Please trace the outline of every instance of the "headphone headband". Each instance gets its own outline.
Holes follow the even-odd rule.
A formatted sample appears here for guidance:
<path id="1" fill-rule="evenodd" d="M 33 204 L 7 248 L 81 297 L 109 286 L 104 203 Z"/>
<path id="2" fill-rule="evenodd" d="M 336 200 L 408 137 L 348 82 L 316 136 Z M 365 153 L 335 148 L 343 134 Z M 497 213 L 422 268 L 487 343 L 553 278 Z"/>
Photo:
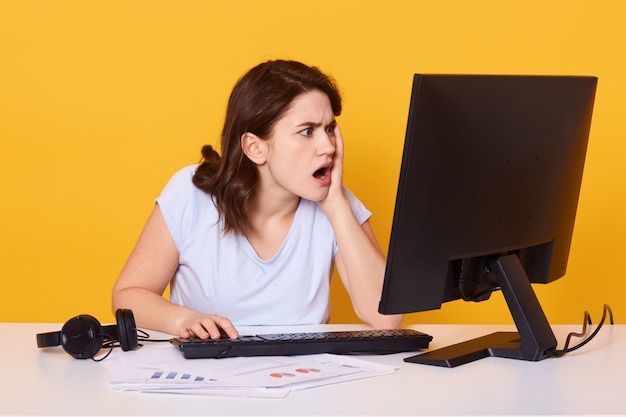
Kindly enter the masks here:
<path id="1" fill-rule="evenodd" d="M 55 331 L 57 332 L 41 333 L 36 335 L 37 341 L 37 346 L 40 348 L 58 346 L 62 343 L 60 342 L 61 338 L 61 331 Z"/>

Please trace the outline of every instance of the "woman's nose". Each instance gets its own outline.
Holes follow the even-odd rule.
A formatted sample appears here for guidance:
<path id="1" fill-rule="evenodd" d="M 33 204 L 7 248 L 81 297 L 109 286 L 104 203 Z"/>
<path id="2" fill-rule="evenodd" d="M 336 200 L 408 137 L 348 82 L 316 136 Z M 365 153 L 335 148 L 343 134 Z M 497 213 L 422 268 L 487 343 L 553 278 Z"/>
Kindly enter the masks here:
<path id="1" fill-rule="evenodd" d="M 323 132 L 325 133 L 321 134 L 320 143 L 318 147 L 318 154 L 333 154 L 335 151 L 335 137 L 334 133 Z"/>

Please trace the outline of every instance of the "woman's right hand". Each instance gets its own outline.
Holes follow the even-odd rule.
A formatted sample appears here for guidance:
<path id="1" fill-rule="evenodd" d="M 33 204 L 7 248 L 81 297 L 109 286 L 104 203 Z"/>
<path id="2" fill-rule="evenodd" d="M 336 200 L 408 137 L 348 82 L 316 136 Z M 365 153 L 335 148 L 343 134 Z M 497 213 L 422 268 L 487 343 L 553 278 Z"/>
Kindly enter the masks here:
<path id="1" fill-rule="evenodd" d="M 194 312 L 188 316 L 183 318 L 180 328 L 179 333 L 181 337 L 186 338 L 195 336 L 201 339 L 218 339 L 222 337 L 238 338 L 238 332 L 230 320 L 225 317 L 213 314 L 203 314 L 198 312 Z"/>

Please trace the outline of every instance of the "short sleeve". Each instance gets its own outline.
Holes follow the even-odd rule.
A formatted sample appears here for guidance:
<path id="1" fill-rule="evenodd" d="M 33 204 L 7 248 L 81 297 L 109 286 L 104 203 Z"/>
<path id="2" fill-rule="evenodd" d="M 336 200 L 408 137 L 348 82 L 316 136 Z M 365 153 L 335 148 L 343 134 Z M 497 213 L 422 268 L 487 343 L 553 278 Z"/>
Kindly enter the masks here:
<path id="1" fill-rule="evenodd" d="M 350 204 L 352 210 L 357 220 L 361 225 L 365 223 L 372 215 L 372 214 L 363 204 L 348 188 L 344 187 L 344 194 L 348 200 Z"/>
<path id="2" fill-rule="evenodd" d="M 193 196 L 200 191 L 192 184 L 192 178 L 195 172 L 197 165 L 183 168 L 174 174 L 162 191 L 156 202 L 160 207 L 161 212 L 172 237 L 178 249 L 180 250 L 184 242 L 186 226 L 189 220 L 192 219 L 196 210 Z"/>

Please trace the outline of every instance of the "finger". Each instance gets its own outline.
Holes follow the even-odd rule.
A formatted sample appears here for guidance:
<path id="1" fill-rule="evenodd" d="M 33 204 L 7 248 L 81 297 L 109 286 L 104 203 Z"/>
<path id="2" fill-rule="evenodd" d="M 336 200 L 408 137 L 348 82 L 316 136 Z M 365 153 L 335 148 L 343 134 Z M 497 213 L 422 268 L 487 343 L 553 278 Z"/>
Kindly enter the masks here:
<path id="1" fill-rule="evenodd" d="M 336 124 L 334 129 L 335 141 L 335 154 L 333 160 L 333 166 L 331 174 L 332 176 L 332 181 L 337 185 L 341 186 L 342 181 L 342 177 L 344 149 L 344 143 L 340 128 L 338 124 Z"/>
<path id="2" fill-rule="evenodd" d="M 220 329 L 216 322 L 217 316 L 211 316 L 210 318 L 206 318 L 202 321 L 201 325 L 205 330 L 210 338 L 216 340 L 214 339 L 219 339 L 223 336 Z"/>
<path id="3" fill-rule="evenodd" d="M 343 158 L 344 150 L 344 143 L 339 124 L 336 124 L 334 130 L 335 140 L 336 138 L 335 149 L 336 147 L 335 153 L 341 158 Z"/>
<path id="4" fill-rule="evenodd" d="M 215 320 L 220 329 L 222 336 L 226 336 L 234 339 L 239 337 L 239 333 L 235 327 L 229 319 L 225 317 L 217 317 Z"/>
<path id="5" fill-rule="evenodd" d="M 210 328 L 211 326 L 203 323 L 195 323 L 190 326 L 187 330 L 193 335 L 201 339 L 213 338 L 211 334 Z M 220 333 L 216 329 L 213 333 Z M 216 328 L 214 324 L 212 325 Z"/>

